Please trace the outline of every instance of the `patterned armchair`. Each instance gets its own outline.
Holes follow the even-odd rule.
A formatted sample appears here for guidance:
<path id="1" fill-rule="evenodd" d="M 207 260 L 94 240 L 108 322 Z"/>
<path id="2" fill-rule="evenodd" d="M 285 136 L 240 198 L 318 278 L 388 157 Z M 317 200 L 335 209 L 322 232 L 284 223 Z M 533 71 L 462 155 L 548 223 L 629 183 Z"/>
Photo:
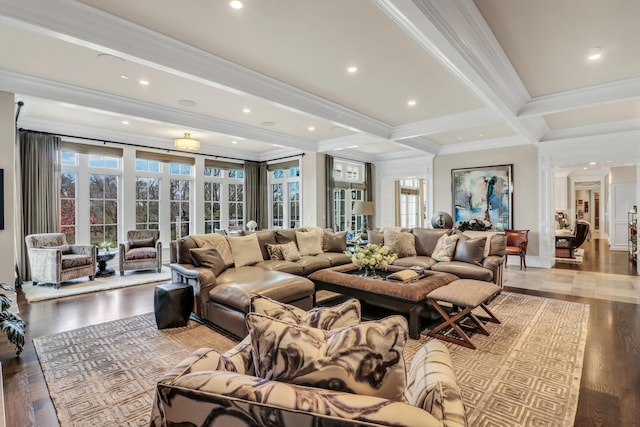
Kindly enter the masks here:
<path id="1" fill-rule="evenodd" d="M 93 280 L 96 273 L 96 246 L 89 245 L 68 244 L 64 233 L 47 233 L 43 234 L 33 234 L 25 237 L 33 285 L 40 283 L 53 283 L 58 290 L 62 282 L 89 275 L 89 280 Z"/>
<path id="2" fill-rule="evenodd" d="M 159 230 L 132 230 L 127 232 L 127 240 L 119 245 L 119 272 L 122 277 L 125 270 L 138 270 L 155 269 L 160 273 L 162 266 L 162 246 L 159 237 Z"/>

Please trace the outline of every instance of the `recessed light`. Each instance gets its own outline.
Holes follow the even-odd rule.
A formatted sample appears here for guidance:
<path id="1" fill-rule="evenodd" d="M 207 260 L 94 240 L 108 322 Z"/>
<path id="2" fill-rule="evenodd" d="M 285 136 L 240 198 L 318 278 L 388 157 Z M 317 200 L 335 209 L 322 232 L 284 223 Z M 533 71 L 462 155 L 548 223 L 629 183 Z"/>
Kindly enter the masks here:
<path id="1" fill-rule="evenodd" d="M 407 104 L 409 106 L 415 106 L 417 102 L 415 101 L 417 100 L 412 99 L 408 101 Z"/>
<path id="2" fill-rule="evenodd" d="M 588 168 L 587 167 L 583 167 L 583 170 L 587 170 Z"/>
<path id="3" fill-rule="evenodd" d="M 229 4 L 232 8 L 237 9 L 241 9 L 243 6 L 242 2 L 239 0 L 233 0 L 229 2 Z"/>
<path id="4" fill-rule="evenodd" d="M 351 73 L 355 73 L 359 70 L 358 69 L 356 66 L 350 66 L 347 68 L 347 72 Z"/>
<path id="5" fill-rule="evenodd" d="M 458 139 L 457 137 L 458 141 L 462 141 L 463 139 L 463 137 L 458 137 Z"/>
<path id="6" fill-rule="evenodd" d="M 309 126 L 308 129 L 310 131 L 314 131 L 315 129 L 315 127 L 313 126 Z"/>
<path id="7" fill-rule="evenodd" d="M 247 114 L 251 112 L 251 109 L 249 108 L 243 108 L 243 113 Z"/>
<path id="8" fill-rule="evenodd" d="M 589 50 L 587 55 L 587 59 L 591 61 L 599 60 L 602 56 L 602 51 L 601 47 L 597 46 L 590 49 Z"/>
<path id="9" fill-rule="evenodd" d="M 267 127 L 274 126 L 275 124 L 275 122 L 269 121 L 265 121 L 261 122 L 261 125 Z"/>
<path id="10" fill-rule="evenodd" d="M 121 123 L 124 125 L 128 125 L 129 123 L 129 121 L 123 120 Z"/>
<path id="11" fill-rule="evenodd" d="M 236 140 L 232 140 L 232 144 L 237 144 L 237 141 Z"/>
<path id="12" fill-rule="evenodd" d="M 598 163 L 594 162 L 591 162 L 588 164 L 592 165 L 596 165 Z"/>
<path id="13" fill-rule="evenodd" d="M 284 146 L 279 144 L 273 143 L 272 144 L 273 146 L 281 148 Z"/>
<path id="14" fill-rule="evenodd" d="M 149 85 L 150 83 L 149 81 L 145 80 L 139 80 L 139 84 L 145 86 Z"/>
<path id="15" fill-rule="evenodd" d="M 122 78 L 120 79 L 129 79 L 128 75 L 124 74 L 123 73 L 120 77 Z"/>
<path id="16" fill-rule="evenodd" d="M 479 136 L 482 137 L 485 135 L 482 133 L 480 133 Z"/>
<path id="17" fill-rule="evenodd" d="M 189 107 L 193 107 L 197 105 L 198 104 L 194 101 L 185 99 L 181 99 L 183 100 L 178 100 L 177 102 L 180 106 Z"/>

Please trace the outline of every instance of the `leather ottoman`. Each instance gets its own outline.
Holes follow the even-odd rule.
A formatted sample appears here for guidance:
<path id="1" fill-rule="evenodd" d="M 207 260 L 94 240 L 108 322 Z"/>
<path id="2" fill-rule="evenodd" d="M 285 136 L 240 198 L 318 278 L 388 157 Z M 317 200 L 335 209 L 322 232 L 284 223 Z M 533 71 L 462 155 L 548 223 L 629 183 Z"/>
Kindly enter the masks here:
<path id="1" fill-rule="evenodd" d="M 191 285 L 182 283 L 170 283 L 159 285 L 155 287 L 154 298 L 154 311 L 157 327 L 160 329 L 186 326 L 192 310 L 194 301 L 193 288 Z"/>

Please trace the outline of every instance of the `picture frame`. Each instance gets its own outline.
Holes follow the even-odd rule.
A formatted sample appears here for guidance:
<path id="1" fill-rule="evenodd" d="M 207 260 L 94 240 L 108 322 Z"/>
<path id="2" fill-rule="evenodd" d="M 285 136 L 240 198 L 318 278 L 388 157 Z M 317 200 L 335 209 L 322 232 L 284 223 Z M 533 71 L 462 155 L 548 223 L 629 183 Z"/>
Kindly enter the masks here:
<path id="1" fill-rule="evenodd" d="M 454 224 L 467 220 L 488 220 L 497 230 L 511 229 L 513 225 L 513 164 L 477 167 L 459 169 L 452 169 L 452 209 Z"/>

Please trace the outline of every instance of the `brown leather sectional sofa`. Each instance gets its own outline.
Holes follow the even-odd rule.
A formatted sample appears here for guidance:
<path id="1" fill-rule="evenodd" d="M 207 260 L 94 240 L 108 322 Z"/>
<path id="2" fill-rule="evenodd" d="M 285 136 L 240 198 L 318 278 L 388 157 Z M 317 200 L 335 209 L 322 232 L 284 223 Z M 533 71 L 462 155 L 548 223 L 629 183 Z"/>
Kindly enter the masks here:
<path id="1" fill-rule="evenodd" d="M 174 282 L 190 283 L 194 289 L 196 315 L 240 337 L 244 337 L 247 333 L 244 316 L 248 311 L 251 294 L 256 293 L 308 310 L 313 306 L 314 284 L 306 276 L 317 270 L 349 263 L 349 259 L 344 253 L 346 246 L 345 233 L 335 233 L 317 228 L 303 229 L 263 230 L 243 236 L 222 236 L 218 234 L 190 235 L 171 243 L 170 265 Z M 400 236 L 408 245 L 396 247 L 401 256 L 393 264 L 410 267 L 417 265 L 437 271 L 452 273 L 461 278 L 488 281 L 501 285 L 505 258 L 504 249 L 507 241 L 504 235 L 460 236 L 459 252 L 448 261 L 438 261 L 431 257 L 441 235 L 451 235 L 451 230 L 415 228 L 410 230 L 393 229 L 370 232 L 370 241 L 377 244 L 394 243 L 394 237 Z M 290 241 L 299 249 L 299 258 L 275 259 L 269 251 L 285 245 L 291 246 Z M 314 244 L 309 246 L 311 235 L 298 233 L 315 233 Z M 414 238 L 407 237 L 409 232 Z"/>

